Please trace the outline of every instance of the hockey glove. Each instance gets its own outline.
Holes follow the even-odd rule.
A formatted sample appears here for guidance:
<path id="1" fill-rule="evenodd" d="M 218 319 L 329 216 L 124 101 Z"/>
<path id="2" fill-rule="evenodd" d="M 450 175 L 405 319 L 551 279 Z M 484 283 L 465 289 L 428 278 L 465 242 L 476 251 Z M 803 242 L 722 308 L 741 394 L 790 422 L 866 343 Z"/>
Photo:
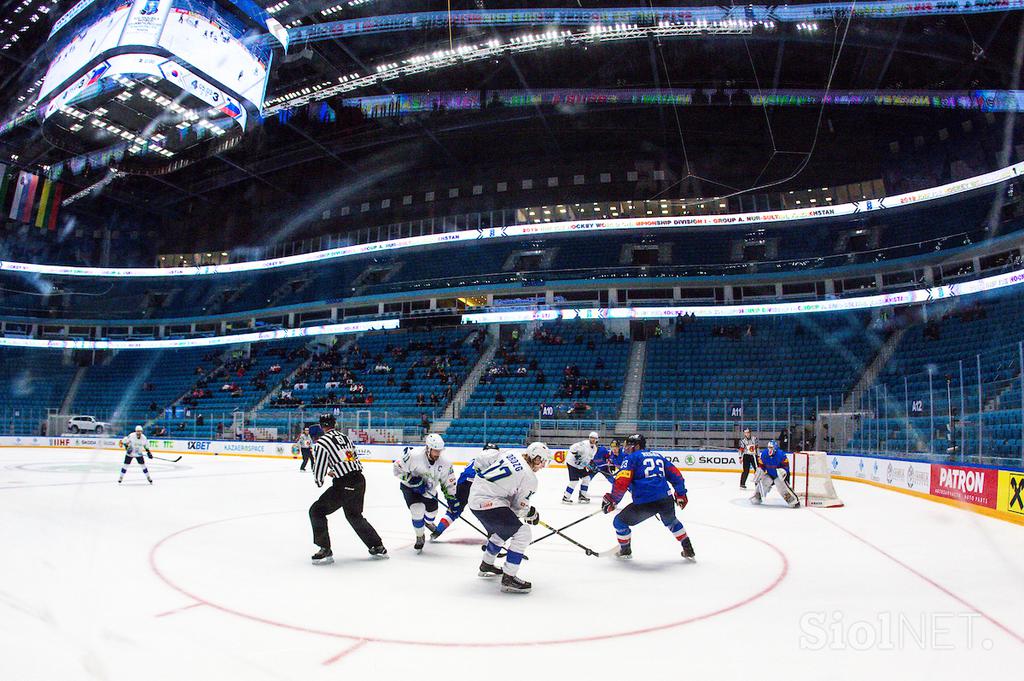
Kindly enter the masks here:
<path id="1" fill-rule="evenodd" d="M 592 465 L 588 465 L 585 469 L 586 475 L 591 477 L 596 475 L 598 472 L 598 468 Z"/>
<path id="2" fill-rule="evenodd" d="M 616 503 L 614 499 L 610 493 L 606 493 L 603 497 L 602 504 L 602 511 L 606 514 L 612 512 L 616 507 Z"/>
<path id="3" fill-rule="evenodd" d="M 684 510 L 688 503 L 688 499 L 686 494 L 677 494 L 675 498 L 675 502 L 680 510 Z"/>
<path id="4" fill-rule="evenodd" d="M 451 498 L 446 498 L 446 504 L 448 505 L 448 509 L 449 513 L 453 516 L 459 515 L 461 511 L 461 503 L 457 498 L 453 497 Z"/>
<path id="5" fill-rule="evenodd" d="M 153 459 L 153 456 L 150 450 L 147 449 L 146 451 L 149 459 Z"/>
<path id="6" fill-rule="evenodd" d="M 540 521 L 540 516 L 538 512 L 535 507 L 531 506 L 528 511 L 524 517 L 524 521 L 528 524 L 533 525 L 537 525 Z"/>

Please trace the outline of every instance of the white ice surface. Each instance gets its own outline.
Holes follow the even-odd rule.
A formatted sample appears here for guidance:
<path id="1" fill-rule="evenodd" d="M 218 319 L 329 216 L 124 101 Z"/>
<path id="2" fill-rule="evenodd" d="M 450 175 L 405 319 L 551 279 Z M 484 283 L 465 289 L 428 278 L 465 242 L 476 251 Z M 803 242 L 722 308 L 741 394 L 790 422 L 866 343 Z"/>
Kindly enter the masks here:
<path id="1" fill-rule="evenodd" d="M 366 679 L 595 678 L 923 679 L 1005 678 L 1017 669 L 1024 644 L 1024 527 L 858 483 L 836 482 L 845 509 L 787 510 L 776 496 L 766 507 L 752 507 L 733 474 L 695 473 L 688 476 L 691 504 L 682 515 L 699 557 L 695 565 L 680 560 L 678 544 L 655 518 L 635 530 L 633 562 L 591 557 L 555 536 L 532 547 L 520 575 L 534 583 L 534 593 L 523 596 L 500 594 L 495 582 L 476 577 L 478 535 L 462 522 L 416 556 L 408 516 L 388 465 L 368 463 L 366 515 L 384 538 L 392 559 L 372 562 L 339 511 L 330 518 L 336 565 L 310 566 L 313 550 L 306 509 L 320 493 L 295 461 L 188 456 L 177 464 L 149 462 L 156 482 L 151 488 L 134 465 L 124 485 L 115 484 L 121 459 L 113 452 L 1 449 L 0 462 L 0 678 L 6 681 L 119 679 Z M 591 506 L 562 506 L 565 469 L 541 471 L 537 504 L 545 521 L 561 525 L 594 510 L 608 483 L 594 483 Z M 566 532 L 600 552 L 616 546 L 610 518 L 599 514 Z"/>

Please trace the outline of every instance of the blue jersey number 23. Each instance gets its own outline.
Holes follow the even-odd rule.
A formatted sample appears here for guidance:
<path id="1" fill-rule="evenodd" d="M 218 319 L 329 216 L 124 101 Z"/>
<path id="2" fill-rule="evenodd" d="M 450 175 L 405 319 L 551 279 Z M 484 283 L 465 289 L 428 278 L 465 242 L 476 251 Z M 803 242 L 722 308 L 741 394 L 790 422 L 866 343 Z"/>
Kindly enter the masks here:
<path id="1" fill-rule="evenodd" d="M 654 477 L 659 477 L 664 478 L 665 476 L 664 460 L 660 458 L 645 458 L 643 461 L 643 474 L 645 478 Z"/>

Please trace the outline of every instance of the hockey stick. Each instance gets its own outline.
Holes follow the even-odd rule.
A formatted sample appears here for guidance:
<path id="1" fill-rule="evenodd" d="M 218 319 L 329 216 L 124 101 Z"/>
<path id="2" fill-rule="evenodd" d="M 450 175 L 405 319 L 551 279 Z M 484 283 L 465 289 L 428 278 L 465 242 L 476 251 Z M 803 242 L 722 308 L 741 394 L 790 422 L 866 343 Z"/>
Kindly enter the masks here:
<path id="1" fill-rule="evenodd" d="M 489 538 L 489 535 L 483 530 L 465 518 L 464 514 L 460 513 L 458 519 L 463 521 L 471 527 L 477 532 L 486 538 Z M 439 498 L 436 498 L 439 504 L 445 508 L 446 510 L 450 510 L 450 507 L 446 504 Z"/>
<path id="2" fill-rule="evenodd" d="M 543 521 L 538 520 L 538 524 L 547 528 L 567 541 L 577 546 L 585 551 L 586 555 L 590 556 L 599 557 L 600 553 L 595 551 L 571 538 L 565 535 L 558 529 L 550 525 Z"/>
<path id="3" fill-rule="evenodd" d="M 551 528 L 552 531 L 532 541 L 531 545 L 556 534 L 565 529 L 567 529 L 583 521 L 600 513 L 604 513 L 602 509 L 598 509 L 558 529 Z M 548 527 L 546 523 L 541 523 Z"/>
<path id="4" fill-rule="evenodd" d="M 490 537 L 486 532 L 475 525 L 475 524 L 464 518 L 464 514 L 460 514 L 458 519 L 462 520 L 489 541 Z M 444 503 L 440 498 L 436 498 L 439 504 L 448 510 L 450 510 L 449 506 Z M 507 552 L 503 548 L 497 556 L 497 558 L 504 558 Z M 481 546 L 481 550 L 486 550 L 486 544 Z M 529 557 L 524 555 L 523 558 L 529 561 Z"/>
<path id="5" fill-rule="evenodd" d="M 179 455 L 177 458 L 173 459 L 166 458 L 154 455 L 152 455 L 153 460 L 154 459 L 173 463 L 181 460 L 183 456 Z"/>

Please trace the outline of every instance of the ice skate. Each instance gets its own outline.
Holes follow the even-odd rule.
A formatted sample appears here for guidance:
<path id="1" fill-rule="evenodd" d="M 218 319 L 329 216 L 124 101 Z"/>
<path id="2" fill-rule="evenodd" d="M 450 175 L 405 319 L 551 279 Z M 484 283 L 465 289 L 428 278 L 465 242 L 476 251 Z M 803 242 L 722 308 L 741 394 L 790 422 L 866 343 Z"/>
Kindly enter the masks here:
<path id="1" fill-rule="evenodd" d="M 311 557 L 312 563 L 315 565 L 322 565 L 331 564 L 334 562 L 332 550 L 329 548 L 321 548 L 318 552 Z"/>
<path id="2" fill-rule="evenodd" d="M 380 560 L 389 558 L 388 552 L 384 546 L 380 545 L 381 546 L 375 546 L 368 549 L 371 558 Z"/>
<path id="3" fill-rule="evenodd" d="M 632 553 L 631 546 L 627 544 L 628 545 L 621 545 L 615 555 L 618 559 L 628 560 L 632 558 Z"/>
<path id="4" fill-rule="evenodd" d="M 682 550 L 683 549 L 681 553 L 682 557 L 686 559 L 691 561 L 695 561 L 695 553 L 691 541 L 689 537 L 686 538 L 681 541 Z"/>
<path id="5" fill-rule="evenodd" d="M 425 543 L 425 535 L 418 535 L 415 543 L 413 548 L 419 553 L 423 550 Z"/>
<path id="6" fill-rule="evenodd" d="M 528 582 L 511 575 L 503 574 L 501 585 L 501 590 L 506 593 L 529 593 L 532 588 L 532 584 Z"/>
<path id="7" fill-rule="evenodd" d="M 488 564 L 482 561 L 478 570 L 478 576 L 488 578 L 503 575 L 503 571 L 499 568 L 492 564 Z"/>
<path id="8" fill-rule="evenodd" d="M 589 504 L 591 500 L 590 499 L 589 497 L 583 494 L 580 494 L 578 499 L 578 503 L 581 504 Z"/>
<path id="9" fill-rule="evenodd" d="M 567 495 L 563 495 L 562 502 L 562 503 L 567 504 L 572 504 L 574 503 L 572 498 Z"/>

